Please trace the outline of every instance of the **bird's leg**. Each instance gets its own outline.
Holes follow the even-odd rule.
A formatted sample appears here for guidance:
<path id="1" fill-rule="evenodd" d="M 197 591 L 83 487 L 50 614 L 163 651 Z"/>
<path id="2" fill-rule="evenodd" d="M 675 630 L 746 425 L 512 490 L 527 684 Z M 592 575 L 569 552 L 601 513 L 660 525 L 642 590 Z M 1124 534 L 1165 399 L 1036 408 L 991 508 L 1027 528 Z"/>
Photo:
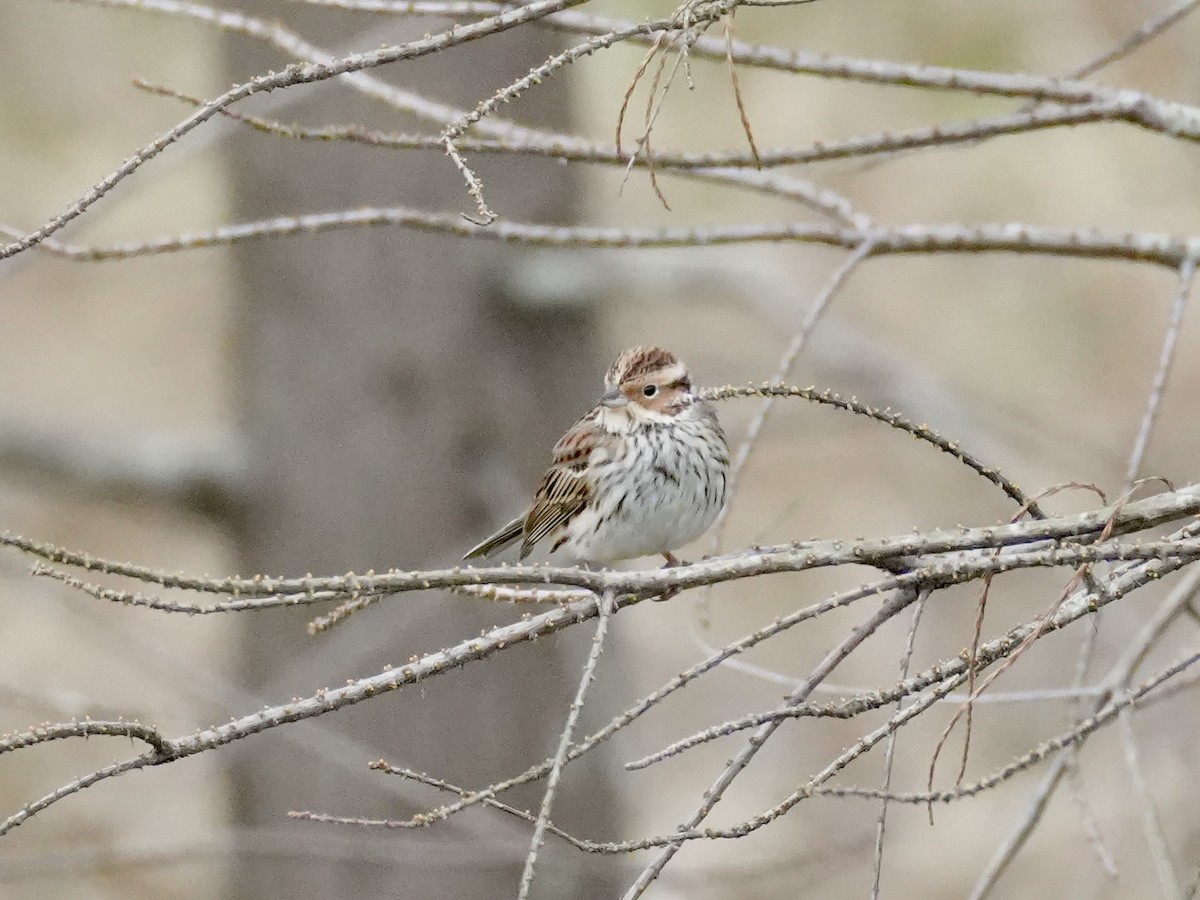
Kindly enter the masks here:
<path id="1" fill-rule="evenodd" d="M 687 565 L 686 561 L 683 561 L 674 556 L 671 552 L 665 552 L 662 554 L 666 561 L 664 569 L 671 568 L 683 565 Z M 665 601 L 670 599 L 679 593 L 679 588 L 668 589 L 662 594 L 653 598 L 657 602 Z"/>

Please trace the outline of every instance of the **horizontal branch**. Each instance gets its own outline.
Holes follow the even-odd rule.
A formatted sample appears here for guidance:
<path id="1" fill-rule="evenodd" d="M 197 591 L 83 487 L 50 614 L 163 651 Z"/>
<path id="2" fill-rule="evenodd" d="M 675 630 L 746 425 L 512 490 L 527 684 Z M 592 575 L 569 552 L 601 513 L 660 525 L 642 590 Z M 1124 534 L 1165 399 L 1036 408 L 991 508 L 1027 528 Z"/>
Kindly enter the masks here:
<path id="1" fill-rule="evenodd" d="M 831 56 L 723 41 L 702 35 L 705 26 L 739 5 L 738 0 L 718 0 L 703 4 L 684 4 L 674 17 L 651 23 L 605 22 L 600 26 L 624 40 L 655 40 L 657 35 L 685 27 L 696 38 L 688 43 L 690 55 L 787 72 L 868 82 L 965 91 L 1070 104 L 1108 102 L 1126 104 L 1130 117 L 1144 125 L 1172 136 L 1196 139 L 1200 134 L 1200 110 L 1132 91 L 1118 91 L 1079 81 L 1018 74 L 982 72 Z M 366 69 L 424 56 L 562 13 L 585 0 L 538 0 L 410 42 L 344 57 L 297 63 L 239 84 L 209 102 L 126 160 L 123 164 L 70 204 L 66 210 L 0 248 L 0 260 L 36 246 L 77 218 L 142 165 L 223 110 L 252 95 L 362 72 Z M 189 15 L 190 4 L 161 0 L 153 4 L 136 0 L 107 0 L 100 5 L 149 8 Z M 208 12 L 219 23 L 220 13 Z M 1168 264 L 1179 265 L 1179 254 Z"/>
<path id="2" fill-rule="evenodd" d="M 689 44 L 689 57 L 795 74 L 873 84 L 960 92 L 1070 104 L 1117 100 L 1144 105 L 1147 122 L 1157 122 L 1161 130 L 1193 140 L 1200 139 L 1200 109 L 1129 90 L 1120 90 L 1075 78 L 976 70 L 817 53 L 701 35 Z M 539 24 L 574 34 L 603 35 L 629 29 L 633 21 L 565 9 L 539 19 Z M 388 0 L 300 0 L 306 4 L 347 10 L 408 15 L 418 11 L 411 3 Z M 631 36 L 630 43 L 649 45 L 656 41 L 654 33 Z M 475 14 L 483 15 L 483 9 L 503 10 L 503 4 L 474 4 Z M 446 4 L 445 15 L 466 14 L 453 12 L 453 4 Z M 763 5 L 754 2 L 734 3 L 730 7 Z M 432 3 L 424 11 L 433 14 Z"/>
<path id="3" fill-rule="evenodd" d="M 404 60 L 418 58 L 512 29 L 555 11 L 579 4 L 587 0 L 534 0 L 526 4 L 481 21 L 459 26 L 400 45 L 391 46 L 322 63 L 300 63 L 287 66 L 284 70 L 261 75 L 234 86 L 134 153 L 119 167 L 70 204 L 65 211 L 49 220 L 33 231 L 0 248 L 0 259 L 7 258 L 35 246 L 81 215 L 127 177 L 168 147 L 227 107 L 256 94 L 330 79 L 339 76 Z"/>
<path id="4" fill-rule="evenodd" d="M 655 229 L 541 225 L 503 220 L 486 227 L 474 226 L 455 214 L 395 207 L 360 209 L 280 217 L 141 241 L 103 246 L 79 246 L 41 239 L 44 251 L 78 262 L 96 262 L 229 245 L 252 239 L 315 234 L 344 229 L 391 226 L 426 232 L 525 245 L 586 248 L 684 248 L 759 243 L 795 243 L 855 249 L 867 241 L 873 245 L 872 256 L 942 253 L 1006 253 L 1154 263 L 1176 270 L 1189 255 L 1200 255 L 1200 238 L 1149 232 L 1108 232 L 1092 229 L 1050 228 L 1018 224 L 985 224 L 970 226 L 947 223 L 857 228 L 823 226 L 805 223 L 726 225 Z"/>
<path id="5" fill-rule="evenodd" d="M 937 662 L 925 670 L 905 678 L 893 686 L 821 706 L 800 703 L 792 708 L 797 716 L 852 718 L 932 688 L 933 692 L 917 703 L 930 706 L 951 692 L 966 679 L 973 666 L 978 672 L 1013 653 L 1035 633 L 1042 635 L 1055 631 L 1150 583 L 1156 582 L 1183 566 L 1180 561 L 1153 561 L 1112 573 L 1098 592 L 1089 587 L 1079 590 L 1046 623 L 1040 619 L 1018 625 L 1005 634 L 978 647 L 973 657 L 963 654 Z M 754 632 L 731 643 L 698 664 L 674 676 L 664 686 L 641 699 L 599 731 L 573 747 L 566 760 L 572 762 L 629 725 L 670 695 L 727 660 L 790 628 L 879 591 L 898 588 L 900 580 L 893 577 L 791 613 Z M 421 813 L 409 820 L 411 826 L 426 826 L 512 788 L 544 777 L 550 767 L 549 761 L 534 765 L 519 775 L 494 783 L 453 804 Z M 1200 526 L 1193 522 L 1170 537 L 1181 538 L 1194 536 Z M 908 716 L 920 711 L 909 707 Z"/>
<path id="6" fill-rule="evenodd" d="M 160 740 L 151 752 L 104 768 L 40 798 L 0 823 L 0 837 L 57 801 L 99 781 L 141 768 L 160 765 L 188 757 L 279 726 L 321 715 L 401 688 L 490 655 L 501 650 L 591 618 L 597 614 L 597 598 L 593 598 L 499 628 L 395 669 L 389 667 L 369 678 L 359 679 L 336 689 L 319 691 L 309 697 L 266 709 L 184 737 Z M 618 607 L 629 603 L 618 599 Z M 70 724 L 56 727 L 68 729 Z"/>
<path id="7" fill-rule="evenodd" d="M 598 598 L 594 596 L 495 629 L 399 667 L 388 667 L 377 674 L 235 719 L 229 723 L 175 739 L 162 739 L 154 732 L 152 752 L 100 769 L 29 804 L 0 824 L 1 836 L 50 805 L 101 780 L 149 766 L 157 766 L 223 746 L 264 731 L 338 710 L 419 682 L 509 648 L 593 618 L 598 614 Z M 1200 558 L 1200 540 L 1121 545 L 1111 541 L 1089 547 L 1074 545 L 1006 555 L 985 552 L 969 558 L 936 563 L 920 570 L 886 578 L 821 605 L 825 609 L 840 608 L 852 600 L 893 590 L 912 589 L 930 584 L 943 586 L 1031 564 L 1077 564 L 1095 559 L 1156 558 L 1142 567 L 1146 581 L 1160 577 L 1155 566 L 1176 567 L 1185 559 Z M 473 583 L 541 577 L 554 573 L 583 585 L 604 583 L 614 596 L 613 612 L 637 602 L 638 593 L 659 593 L 672 586 L 707 583 L 718 571 L 704 571 L 714 563 L 730 577 L 746 577 L 749 573 L 738 568 L 736 559 L 723 559 L 667 570 L 628 573 L 543 567 L 519 567 L 385 575 L 395 590 L 418 589 L 444 583 Z M 1068 517 L 1094 533 L 1108 521 L 1118 528 L 1159 524 L 1170 509 L 1177 518 L 1180 505 L 1200 512 L 1200 487 L 1142 501 L 1109 513 Z M 1062 605 L 1049 627 L 1035 621 L 1027 626 L 1045 633 L 1091 612 L 1120 595 L 1115 589 L 1102 597 L 1090 597 L 1084 602 Z M 986 540 L 1029 540 L 1013 528 L 1054 528 L 1055 519 L 982 530 Z M 60 737 L 71 737 L 75 723 L 49 727 Z M 21 738 L 12 749 L 48 740 Z M 937 679 L 942 681 L 955 665 L 951 660 Z M 1169 561 L 1157 564 L 1157 554 L 1170 551 Z M 975 657 L 979 662 L 988 658 L 986 645 Z M 843 559 L 846 563 L 863 562 L 853 554 Z M 13 545 L 29 543 L 5 537 L 3 542 Z M 413 581 L 413 574 L 431 576 L 423 581 Z M 835 541 L 835 552 L 842 553 L 846 547 Z M 474 794 L 459 806 L 479 799 Z M 1009 653 L 1019 642 L 1005 644 Z M 656 846 L 639 841 L 638 847 Z M 783 553 L 804 553 L 798 548 Z M 566 761 L 579 755 L 572 751 Z M 148 732 L 135 735 L 147 739 Z"/>
<path id="8" fill-rule="evenodd" d="M 1071 543 L 1047 548 L 1021 561 L 1012 555 L 949 558 L 943 555 L 1000 548 L 1043 541 L 1089 541 L 1106 530 L 1113 536 L 1143 530 L 1200 513 L 1200 484 L 1139 500 L 1073 515 L 1001 525 L 856 540 L 809 541 L 732 553 L 677 567 L 627 571 L 532 564 L 355 574 L 321 577 L 197 578 L 103 559 L 8 533 L 0 534 L 0 544 L 53 563 L 126 577 L 171 588 L 249 598 L 305 597 L 321 591 L 342 596 L 397 593 L 490 584 L 564 585 L 601 593 L 608 591 L 641 597 L 739 579 L 848 564 L 887 568 L 898 560 L 921 557 L 926 580 L 937 581 L 969 568 L 980 572 L 1034 565 L 1074 565 L 1102 560 L 1161 558 L 1195 558 L 1200 543 L 1195 540 L 1125 543 L 1110 541 L 1089 547 Z"/>
<path id="9" fill-rule="evenodd" d="M 757 154 L 738 152 L 678 152 L 656 148 L 652 159 L 643 155 L 631 156 L 611 144 L 591 141 L 573 135 L 531 130 L 515 135 L 461 138 L 454 141 L 461 150 L 476 153 L 536 156 L 550 159 L 638 168 L 653 168 L 661 173 L 684 174 L 688 170 L 700 170 L 711 177 L 717 173 L 706 170 L 770 168 L 895 153 L 900 151 L 975 142 L 1002 136 L 1098 122 L 1132 120 L 1133 104 L 1117 100 L 1066 107 L 1040 106 L 1013 114 L 925 126 L 902 131 L 885 131 L 839 140 L 815 142 L 804 147 L 761 149 Z M 380 131 L 351 123 L 306 127 L 225 109 L 221 114 L 263 133 L 287 139 L 322 142 L 346 142 L 387 149 L 444 151 L 444 143 L 438 136 Z M 206 101 L 179 91 L 137 80 L 134 86 L 158 95 L 172 97 L 199 108 Z"/>
<path id="10" fill-rule="evenodd" d="M 1116 101 L 1129 104 L 1133 116 L 1143 126 L 1167 135 L 1192 141 L 1200 140 L 1200 108 L 1126 89 L 1116 89 L 1073 78 L 964 69 L 827 54 L 760 45 L 702 35 L 689 46 L 690 57 L 781 72 L 872 84 L 940 90 L 1071 104 Z M 570 27 L 584 33 L 613 30 L 629 24 L 623 20 L 591 17 L 577 11 L 565 11 L 545 18 L 546 25 Z M 651 37 L 632 38 L 634 43 L 650 43 Z"/>

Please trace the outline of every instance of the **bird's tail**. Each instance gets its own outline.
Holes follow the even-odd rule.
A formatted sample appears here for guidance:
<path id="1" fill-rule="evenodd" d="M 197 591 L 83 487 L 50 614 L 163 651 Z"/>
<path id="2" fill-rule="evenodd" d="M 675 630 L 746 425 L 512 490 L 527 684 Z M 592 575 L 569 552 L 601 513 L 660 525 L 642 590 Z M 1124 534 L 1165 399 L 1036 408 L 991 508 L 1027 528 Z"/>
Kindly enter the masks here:
<path id="1" fill-rule="evenodd" d="M 521 537 L 523 533 L 525 517 L 521 516 L 510 522 L 498 531 L 467 552 L 463 558 L 468 559 L 486 557 L 499 550 L 503 549 Z"/>

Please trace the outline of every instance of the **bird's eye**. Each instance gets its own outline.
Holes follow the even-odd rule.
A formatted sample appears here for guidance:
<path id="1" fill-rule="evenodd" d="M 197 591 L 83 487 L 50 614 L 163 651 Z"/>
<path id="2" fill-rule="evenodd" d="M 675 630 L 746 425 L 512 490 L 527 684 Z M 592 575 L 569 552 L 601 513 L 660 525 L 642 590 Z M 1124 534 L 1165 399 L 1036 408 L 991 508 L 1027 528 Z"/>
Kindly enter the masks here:
<path id="1" fill-rule="evenodd" d="M 644 397 L 648 398 L 652 398 L 658 394 L 658 386 L 654 384 L 649 384 L 644 387 L 642 391 Z"/>

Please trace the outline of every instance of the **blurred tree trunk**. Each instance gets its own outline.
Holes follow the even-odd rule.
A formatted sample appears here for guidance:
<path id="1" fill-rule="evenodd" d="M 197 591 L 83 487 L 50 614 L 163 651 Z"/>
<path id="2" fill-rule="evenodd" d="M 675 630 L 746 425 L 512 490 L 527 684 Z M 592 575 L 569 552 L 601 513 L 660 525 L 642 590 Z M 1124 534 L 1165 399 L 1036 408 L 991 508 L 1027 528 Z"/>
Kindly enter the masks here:
<path id="1" fill-rule="evenodd" d="M 522 252 L 510 247 L 383 228 L 242 244 L 235 269 L 245 301 L 236 337 L 253 492 L 239 534 L 243 564 L 249 572 L 325 573 L 452 564 L 468 546 L 524 504 L 558 434 L 595 399 L 602 371 L 590 305 L 524 305 L 504 288 Z M 532 644 L 418 689 L 409 689 L 299 727 L 312 734 L 306 748 L 270 735 L 244 742 L 231 777 L 233 817 L 238 825 L 280 829 L 297 851 L 285 859 L 255 851 L 251 840 L 231 872 L 227 894 L 237 898 L 493 897 L 513 894 L 531 829 L 500 814 L 480 809 L 424 832 L 380 832 L 287 822 L 288 809 L 312 809 L 346 815 L 399 818 L 447 801 L 446 795 L 365 770 L 378 756 L 473 788 L 516 773 L 550 755 L 578 677 L 588 634 Z M 268 703 L 304 694 L 453 643 L 517 614 L 512 608 L 441 594 L 390 598 L 315 639 L 303 627 L 312 610 L 246 619 L 242 661 L 244 683 Z M 245 131 L 230 136 L 234 221 L 377 204 L 474 211 L 457 173 L 441 153 L 397 153 L 358 146 L 290 142 Z M 546 36 L 524 27 L 516 33 L 373 74 L 468 108 L 554 51 Z M 545 164 L 535 169 L 489 157 L 479 161 L 495 208 L 511 218 L 569 222 L 579 188 L 568 168 Z M 309 124 L 360 122 L 395 131 L 437 128 L 412 122 L 334 82 L 272 95 L 266 115 Z M 328 50 L 364 49 L 442 26 L 300 10 L 287 6 L 288 22 Z M 555 821 L 586 835 L 611 835 L 613 808 L 603 771 L 590 764 L 571 768 Z M 535 893 L 545 897 L 611 897 L 599 860 L 550 841 Z M 241 39 L 230 39 L 230 80 L 281 66 L 278 57 Z M 562 84 L 552 80 L 521 114 L 565 127 L 569 100 Z M 541 787 L 516 796 L 517 805 L 536 806 Z M 256 10 L 277 17 L 279 6 L 260 2 Z"/>

